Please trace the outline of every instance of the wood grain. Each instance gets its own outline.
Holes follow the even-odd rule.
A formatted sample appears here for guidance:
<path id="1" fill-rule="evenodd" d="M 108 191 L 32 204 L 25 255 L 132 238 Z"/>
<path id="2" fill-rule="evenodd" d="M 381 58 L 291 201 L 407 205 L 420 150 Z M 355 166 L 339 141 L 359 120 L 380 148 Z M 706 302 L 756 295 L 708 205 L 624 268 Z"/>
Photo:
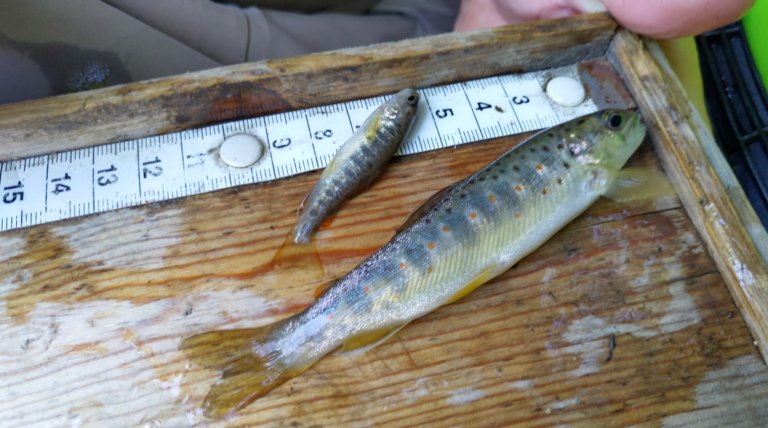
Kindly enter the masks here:
<path id="1" fill-rule="evenodd" d="M 751 339 L 715 267 L 676 197 L 625 204 L 601 201 L 513 269 L 456 304 L 445 307 L 413 323 L 385 345 L 357 358 L 332 354 L 303 375 L 280 387 L 223 425 L 311 426 L 412 425 L 456 426 L 499 425 L 607 425 L 658 424 L 675 417 L 689 424 L 708 420 L 709 411 L 736 417 L 733 399 L 757 403 L 768 398 L 768 374 L 751 345 Z M 9 426 L 47 426 L 79 423 L 84 426 L 189 425 L 206 423 L 197 407 L 217 374 L 189 364 L 176 347 L 184 336 L 209 329 L 261 325 L 285 316 L 309 303 L 314 286 L 346 272 L 389 238 L 402 219 L 431 193 L 493 159 L 518 139 L 503 139 L 396 160 L 371 190 L 352 201 L 317 237 L 325 274 L 311 279 L 298 272 L 274 272 L 261 269 L 291 229 L 296 207 L 313 183 L 317 174 L 210 194 L 155 206 L 124 210 L 6 234 L 4 242 L 18 240 L 24 247 L 2 263 L 0 278 L 4 278 L 0 386 L 0 414 Z M 708 402 L 699 390 L 711 384 L 725 391 L 744 386 Z M 631 163 L 653 167 L 657 161 L 647 145 Z M 761 421 L 766 415 L 755 410 L 748 421 Z M 612 336 L 617 346 L 607 362 Z"/>
<path id="2" fill-rule="evenodd" d="M 637 37 L 623 31 L 614 38 L 609 54 L 626 80 L 650 127 L 657 152 L 689 215 L 706 242 L 710 252 L 754 336 L 764 358 L 768 358 L 768 235 L 761 224 L 727 162 L 660 53 L 652 57 Z"/>
<path id="3" fill-rule="evenodd" d="M 605 15 L 591 15 L 563 21 L 545 21 L 479 32 L 442 35 L 292 58 L 263 61 L 219 68 L 164 78 L 9 105 L 0 105 L 0 161 L 159 134 L 215 122 L 391 93 L 408 86 L 423 87 L 484 76 L 554 67 L 601 55 L 616 27 L 616 23 Z"/>
<path id="4" fill-rule="evenodd" d="M 706 228 L 697 230 L 676 196 L 621 203 L 601 200 L 517 266 L 461 300 L 413 322 L 385 344 L 361 356 L 330 355 L 302 375 L 286 383 L 230 419 L 214 422 L 203 419 L 199 405 L 218 374 L 189 364 L 177 347 L 182 338 L 210 329 L 260 326 L 287 316 L 309 304 L 315 286 L 347 272 L 390 238 L 407 214 L 437 190 L 473 172 L 521 140 L 515 136 L 395 160 L 369 190 L 350 202 L 316 237 L 323 273 L 264 269 L 294 223 L 296 209 L 316 179 L 317 173 L 142 207 L 131 208 L 5 233 L 0 238 L 0 418 L 4 426 L 293 426 L 723 426 L 764 426 L 768 420 L 768 372 L 716 265 L 706 250 Z M 320 95 L 276 86 L 277 97 L 306 106 L 356 92 L 372 94 L 407 85 L 424 86 L 435 79 L 428 73 L 440 60 L 398 63 L 389 59 L 349 71 L 313 58 L 293 58 L 285 72 L 339 83 Z M 598 30 L 580 52 L 601 54 L 616 27 L 604 17 L 589 17 L 429 40 L 449 45 L 480 62 L 509 54 L 516 47 L 496 44 L 501 33 L 510 40 L 525 40 L 534 26 L 555 33 L 593 23 Z M 82 137 L 78 145 L 109 135 L 149 132 L 133 122 L 112 122 L 122 102 L 135 106 L 131 97 L 157 100 L 171 96 L 166 80 L 138 84 L 123 100 L 90 93 L 90 102 L 113 103 L 114 109 L 94 110 L 80 118 L 76 111 L 61 113 L 62 135 L 80 135 L 91 129 L 102 137 Z M 604 101 L 625 105 L 631 92 L 652 127 L 665 116 L 644 104 L 642 86 L 628 77 L 628 89 L 611 80 L 602 87 Z M 365 64 L 373 58 L 408 58 L 412 42 L 346 51 L 349 63 Z M 656 141 L 670 136 L 655 130 L 629 164 L 660 169 L 657 153 L 671 146 Z M 248 65 L 218 70 L 216 76 L 197 75 L 196 87 L 236 85 Z M 584 63 L 583 72 L 598 82 L 614 73 L 601 61 Z M 37 103 L 37 124 L 75 96 Z M 267 104 L 234 97 L 232 112 Z M 188 110 L 194 119 L 197 106 L 172 105 L 174 114 Z M 541 67 L 562 63 L 562 57 L 539 58 Z M 34 139 L 30 151 L 47 150 L 49 142 Z M 59 135 L 55 128 L 28 131 L 32 135 Z M 27 117 L 29 104 L 15 105 L 20 119 Z M 2 111 L 7 124 L 15 114 L 12 109 Z M 658 71 L 649 68 L 650 79 L 659 79 Z M 338 52 L 319 56 L 339 60 Z M 254 99 L 271 99 L 266 91 Z M 547 41 L 528 41 L 543 48 Z"/>

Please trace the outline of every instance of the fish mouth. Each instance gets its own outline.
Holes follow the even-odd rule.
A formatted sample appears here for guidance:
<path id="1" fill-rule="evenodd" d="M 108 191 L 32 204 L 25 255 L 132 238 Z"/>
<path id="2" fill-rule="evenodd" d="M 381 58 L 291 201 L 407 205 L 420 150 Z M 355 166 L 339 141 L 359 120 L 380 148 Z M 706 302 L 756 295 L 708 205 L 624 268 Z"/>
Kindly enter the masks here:
<path id="1" fill-rule="evenodd" d="M 419 103 L 420 99 L 419 93 L 415 90 L 411 88 L 405 88 L 397 93 L 396 95 L 400 101 L 406 104 L 411 107 L 415 107 Z"/>

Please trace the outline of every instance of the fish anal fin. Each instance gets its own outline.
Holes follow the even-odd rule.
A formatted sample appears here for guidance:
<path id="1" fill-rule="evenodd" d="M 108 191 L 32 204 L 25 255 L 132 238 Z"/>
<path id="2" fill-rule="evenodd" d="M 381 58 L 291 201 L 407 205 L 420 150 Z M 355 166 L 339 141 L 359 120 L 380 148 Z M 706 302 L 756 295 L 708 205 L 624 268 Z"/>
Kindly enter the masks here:
<path id="1" fill-rule="evenodd" d="M 494 266 L 490 266 L 479 273 L 469 281 L 456 293 L 447 299 L 446 304 L 450 304 L 459 300 L 469 294 L 477 288 L 487 282 L 491 279 L 498 275 L 498 269 Z"/>
<path id="2" fill-rule="evenodd" d="M 356 355 L 357 354 L 361 354 L 383 343 L 400 331 L 407 323 L 391 327 L 387 327 L 380 329 L 365 332 L 352 337 L 345 341 L 340 350 L 340 352 Z"/>
<path id="3" fill-rule="evenodd" d="M 397 230 L 398 233 L 410 226 L 423 216 L 443 199 L 457 186 L 462 182 L 460 181 L 447 186 L 436 193 L 435 193 L 420 206 L 413 211 L 405 221 Z"/>
<path id="4" fill-rule="evenodd" d="M 673 197 L 675 194 L 668 179 L 661 171 L 638 167 L 627 167 L 617 172 L 610 182 L 604 194 L 605 197 L 618 202 L 624 202 L 641 199 L 665 197 Z"/>
<path id="5" fill-rule="evenodd" d="M 276 351 L 256 353 L 261 346 L 264 350 L 271 325 L 259 328 L 211 331 L 189 337 L 181 343 L 180 348 L 192 362 L 221 372 L 222 376 L 211 388 L 203 402 L 204 414 L 210 418 L 220 418 L 241 409 L 291 378 L 303 372 L 306 368 L 287 367 L 283 362 L 282 354 Z"/>

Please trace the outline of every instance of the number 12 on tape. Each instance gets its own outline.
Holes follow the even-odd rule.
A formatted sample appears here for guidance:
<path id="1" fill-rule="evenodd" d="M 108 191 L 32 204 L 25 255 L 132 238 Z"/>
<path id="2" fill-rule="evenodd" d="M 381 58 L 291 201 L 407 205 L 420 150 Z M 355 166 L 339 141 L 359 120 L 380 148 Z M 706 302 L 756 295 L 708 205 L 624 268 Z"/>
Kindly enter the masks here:
<path id="1" fill-rule="evenodd" d="M 325 167 L 338 148 L 386 97 L 376 97 L 241 120 L 173 133 L 0 163 L 0 231 L 8 230 L 127 207 L 203 193 L 225 188 L 282 178 Z M 576 65 L 538 72 L 498 76 L 420 89 L 421 101 L 415 124 L 397 154 L 406 155 L 544 128 L 597 110 L 592 100 L 584 97 Z M 264 151 L 260 161 L 245 167 L 224 164 L 217 151 L 224 141 L 239 134 L 263 143 Z M 550 93 L 550 83 L 563 78 L 580 93 L 574 103 L 552 101 L 574 93 Z"/>

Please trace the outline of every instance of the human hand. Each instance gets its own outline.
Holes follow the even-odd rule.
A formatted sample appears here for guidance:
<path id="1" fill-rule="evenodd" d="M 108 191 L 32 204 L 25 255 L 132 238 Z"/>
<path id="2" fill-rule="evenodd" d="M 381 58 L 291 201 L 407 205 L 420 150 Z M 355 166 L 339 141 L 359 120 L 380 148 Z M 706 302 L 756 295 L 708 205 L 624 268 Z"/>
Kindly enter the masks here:
<path id="1" fill-rule="evenodd" d="M 510 24 L 540 19 L 552 19 L 584 13 L 608 11 L 619 23 L 633 31 L 656 38 L 670 38 L 698 34 L 725 25 L 738 19 L 750 8 L 755 0 L 647 0 L 643 1 L 625 0 L 463 0 L 455 26 L 455 31 L 464 31 Z"/>

